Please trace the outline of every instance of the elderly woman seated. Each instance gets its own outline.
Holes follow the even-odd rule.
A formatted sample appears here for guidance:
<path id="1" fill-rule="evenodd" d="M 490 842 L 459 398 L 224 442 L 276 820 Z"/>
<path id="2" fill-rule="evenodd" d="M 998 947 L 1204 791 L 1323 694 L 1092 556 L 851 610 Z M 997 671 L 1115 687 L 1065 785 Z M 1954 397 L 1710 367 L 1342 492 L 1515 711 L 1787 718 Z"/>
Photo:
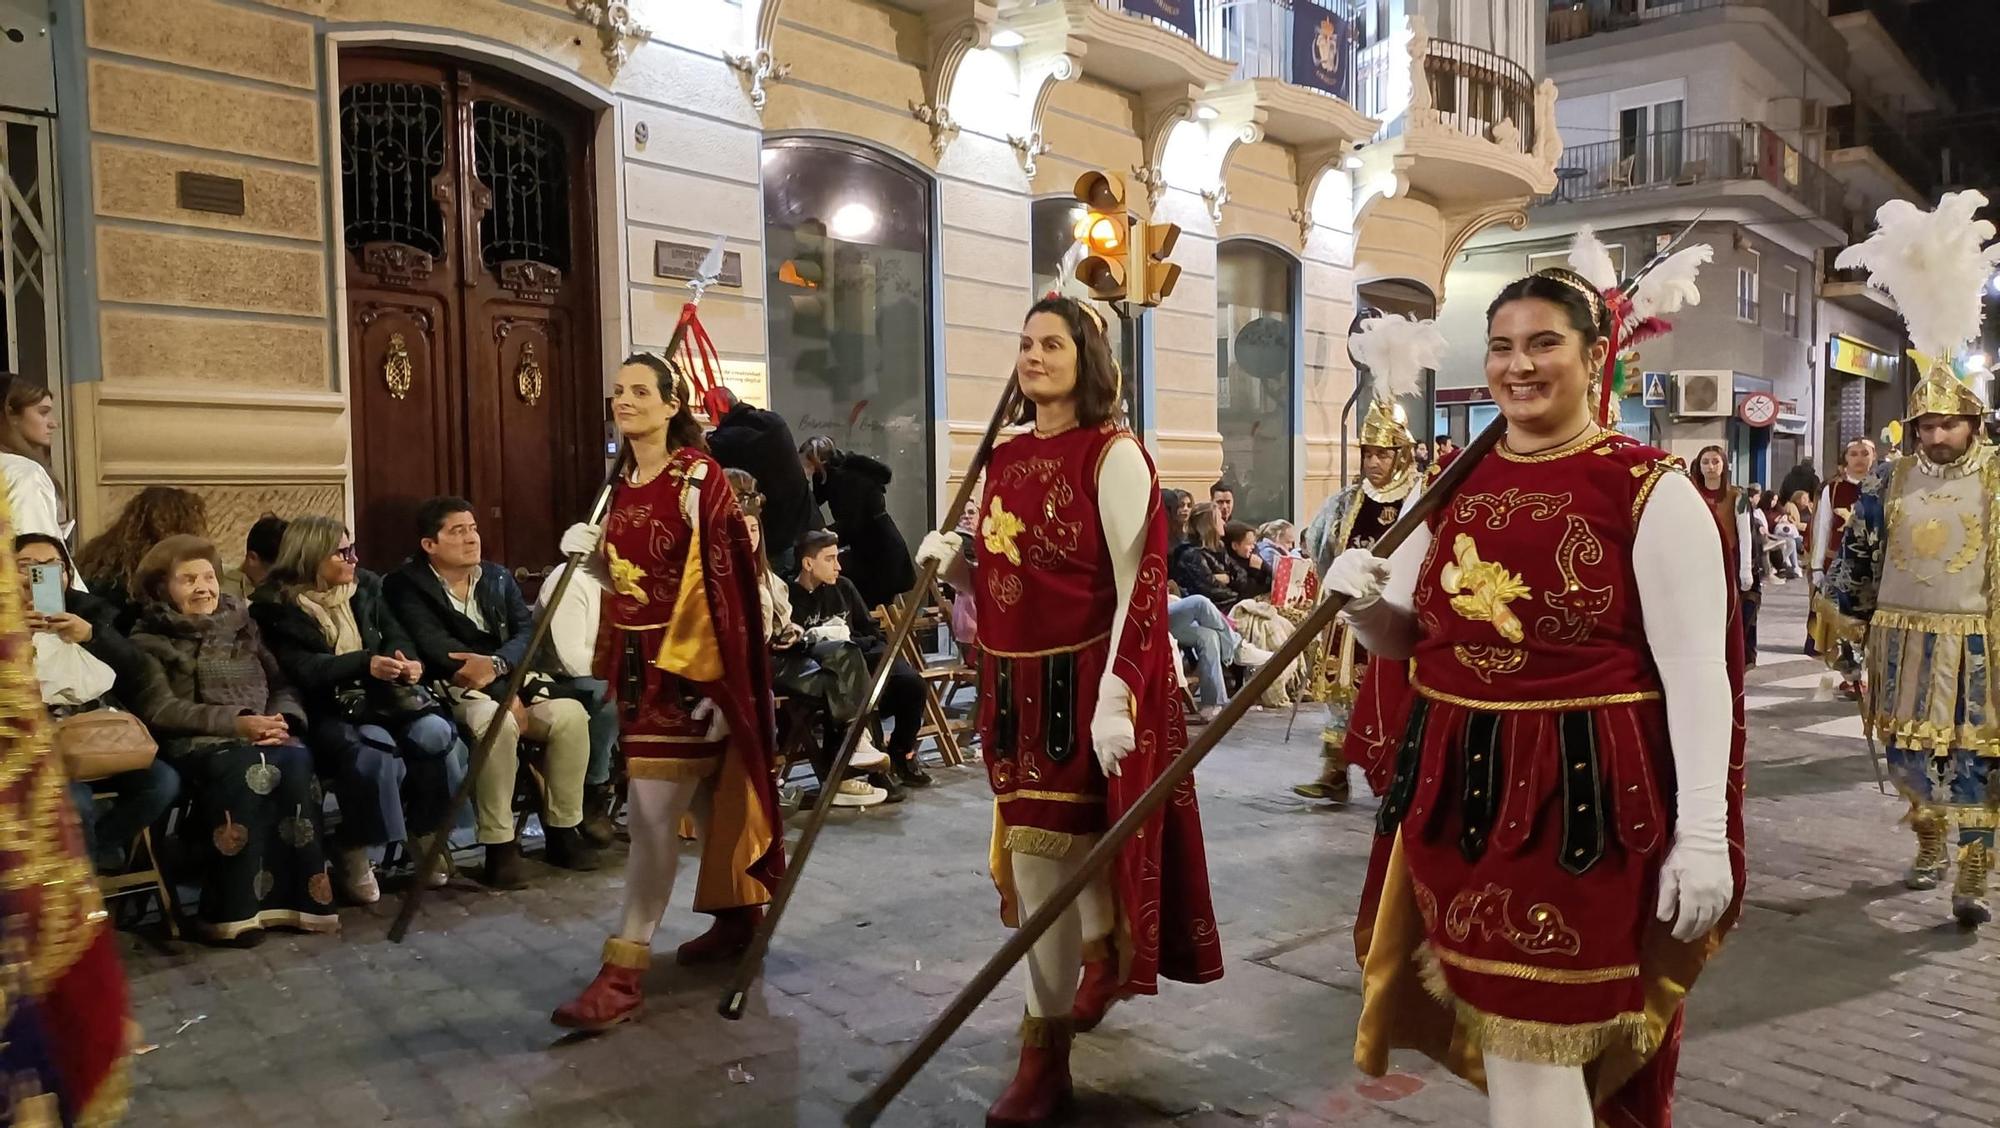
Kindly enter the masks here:
<path id="1" fill-rule="evenodd" d="M 326 933 L 338 930 L 314 786 L 312 757 L 297 736 L 305 730 L 304 710 L 240 601 L 219 594 L 218 559 L 212 543 L 194 536 L 172 536 L 146 553 L 135 573 L 131 591 L 139 616 L 131 641 L 159 664 L 165 688 L 149 717 L 163 755 L 175 766 L 196 803 L 190 834 L 201 864 L 198 933 L 211 943 L 253 944 L 271 926 Z"/>

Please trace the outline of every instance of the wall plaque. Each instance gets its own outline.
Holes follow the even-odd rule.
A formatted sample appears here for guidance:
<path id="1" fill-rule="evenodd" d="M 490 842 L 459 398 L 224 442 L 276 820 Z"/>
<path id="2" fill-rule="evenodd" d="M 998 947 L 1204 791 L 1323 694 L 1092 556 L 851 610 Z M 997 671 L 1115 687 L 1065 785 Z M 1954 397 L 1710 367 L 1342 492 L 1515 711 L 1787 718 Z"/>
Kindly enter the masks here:
<path id="1" fill-rule="evenodd" d="M 244 182 L 241 178 L 226 177 L 181 170 L 176 176 L 177 204 L 181 209 L 233 216 L 245 215 Z"/>
<path id="2" fill-rule="evenodd" d="M 710 249 L 710 245 L 677 243 L 664 240 L 655 240 L 655 276 L 663 278 L 691 280 L 695 278 L 700 266 Z M 741 252 L 725 251 L 721 270 L 715 285 L 739 288 L 743 285 Z"/>

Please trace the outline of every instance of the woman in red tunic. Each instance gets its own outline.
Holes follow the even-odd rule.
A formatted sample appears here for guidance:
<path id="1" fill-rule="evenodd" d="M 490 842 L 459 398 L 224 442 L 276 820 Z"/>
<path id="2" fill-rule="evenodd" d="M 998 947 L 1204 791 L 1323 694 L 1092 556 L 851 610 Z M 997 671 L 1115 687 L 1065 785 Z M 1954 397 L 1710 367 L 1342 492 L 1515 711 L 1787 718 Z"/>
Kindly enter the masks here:
<path id="1" fill-rule="evenodd" d="M 1166 611 L 1166 526 L 1151 462 L 1137 440 L 1118 423 L 1118 373 L 1099 323 L 1079 302 L 1054 296 L 1032 306 L 1021 335 L 1016 375 L 1024 401 L 1013 422 L 1033 427 L 993 451 L 977 526 L 977 601 L 981 649 L 979 727 L 995 803 L 990 865 L 1007 925 L 1034 911 L 1075 869 L 1102 832 L 1122 815 L 1186 743 Z M 1157 992 L 1157 977 L 1204 983 L 1222 974 L 1193 785 L 1190 780 L 1028 954 L 1028 1007 L 1019 1072 L 987 1114 L 988 1126 L 1036 1125 L 1053 1116 L 1070 1094 L 1070 1036 L 1094 1028 L 1116 998 Z M 918 559 L 955 560 L 958 536 L 932 533 Z"/>
<path id="2" fill-rule="evenodd" d="M 1741 669 L 1728 624 L 1732 608 L 1720 538 L 1710 512 L 1675 458 L 1598 425 L 1586 392 L 1606 361 L 1604 298 L 1577 274 L 1549 270 L 1508 286 L 1488 311 L 1487 384 L 1506 421 L 1506 436 L 1423 528 L 1385 562 L 1361 550 L 1337 558 L 1327 583 L 1351 596 L 1350 620 L 1372 655 L 1412 661 L 1406 721 L 1380 814 L 1370 910 L 1357 924 L 1365 993 L 1355 1058 L 1379 1076 L 1393 1047 L 1417 1047 L 1488 1090 L 1496 1128 L 1587 1128 L 1596 1123 L 1667 1124 L 1683 994 L 1733 918 L 1742 879 L 1739 724 L 1730 723 Z"/>
<path id="3" fill-rule="evenodd" d="M 734 958 L 748 945 L 783 868 L 781 824 L 771 769 L 774 723 L 758 589 L 760 571 L 745 521 L 721 467 L 708 455 L 684 379 L 659 357 L 639 353 L 617 371 L 613 392 L 614 417 L 633 455 L 603 527 L 575 526 L 565 535 L 562 551 L 592 553 L 607 592 L 596 661 L 619 703 L 621 745 L 627 758 L 631 840 L 623 924 L 605 946 L 602 969 L 583 994 L 554 1013 L 557 1026 L 598 1031 L 635 1015 L 654 932 L 671 896 L 679 849 L 676 831 L 682 815 L 692 812 L 699 828 L 701 862 L 693 908 L 716 917 L 710 931 L 678 948 L 677 962 L 691 964 Z"/>

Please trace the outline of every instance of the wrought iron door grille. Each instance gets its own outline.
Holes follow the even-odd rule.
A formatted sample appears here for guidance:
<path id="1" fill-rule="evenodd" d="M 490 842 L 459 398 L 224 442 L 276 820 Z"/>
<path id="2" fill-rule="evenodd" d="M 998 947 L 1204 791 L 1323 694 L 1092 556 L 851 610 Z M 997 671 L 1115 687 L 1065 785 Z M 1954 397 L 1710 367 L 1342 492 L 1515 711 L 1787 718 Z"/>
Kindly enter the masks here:
<path id="1" fill-rule="evenodd" d="M 492 203 L 480 221 L 480 254 L 489 269 L 508 261 L 527 260 L 552 266 L 567 273 L 569 266 L 569 216 L 566 179 L 566 145 L 555 123 L 504 102 L 474 102 L 472 109 L 475 177 L 492 192 Z"/>
<path id="2" fill-rule="evenodd" d="M 446 257 L 444 214 L 434 194 L 434 183 L 444 170 L 446 158 L 446 118 L 442 90 L 421 84 L 378 81 L 349 85 L 341 94 L 341 158 L 345 245 L 352 251 L 372 243 L 396 243 L 411 246 L 435 258 Z"/>

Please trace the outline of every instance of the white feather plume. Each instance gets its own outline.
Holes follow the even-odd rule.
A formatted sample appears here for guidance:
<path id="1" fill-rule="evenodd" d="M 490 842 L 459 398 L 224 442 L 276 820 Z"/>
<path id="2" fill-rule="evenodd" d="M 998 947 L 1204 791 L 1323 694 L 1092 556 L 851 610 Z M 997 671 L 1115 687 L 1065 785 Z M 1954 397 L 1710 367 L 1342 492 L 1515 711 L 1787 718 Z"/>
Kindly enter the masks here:
<path id="1" fill-rule="evenodd" d="M 1871 284 L 1891 293 L 1907 326 L 1913 348 L 1929 356 L 1949 359 L 1962 344 L 1978 336 L 1983 307 L 1982 290 L 2000 262 L 2000 244 L 1987 244 L 1996 232 L 1993 224 L 1975 217 L 1988 200 L 1978 190 L 1944 194 L 1934 210 L 1926 211 L 1904 200 L 1890 200 L 1877 211 L 1875 232 L 1865 241 L 1846 248 L 1835 261 L 1839 268 L 1866 267 Z"/>
<path id="2" fill-rule="evenodd" d="M 1686 306 L 1699 304 L 1700 294 L 1695 279 L 1701 267 L 1713 260 L 1714 250 L 1709 244 L 1698 244 L 1676 251 L 1657 264 L 1640 279 L 1632 296 L 1634 318 L 1641 321 L 1648 318 L 1671 315 Z"/>
<path id="3" fill-rule="evenodd" d="M 1445 337 L 1432 319 L 1419 321 L 1405 315 L 1388 315 L 1363 321 L 1350 339 L 1350 350 L 1355 360 L 1368 368 L 1374 380 L 1373 394 L 1376 398 L 1393 400 L 1422 393 L 1422 371 L 1440 367 L 1446 344 Z"/>
<path id="4" fill-rule="evenodd" d="M 1616 287 L 1620 279 L 1608 248 L 1597 238 L 1589 225 L 1584 225 L 1576 234 L 1568 259 L 1569 266 L 1600 292 Z"/>

